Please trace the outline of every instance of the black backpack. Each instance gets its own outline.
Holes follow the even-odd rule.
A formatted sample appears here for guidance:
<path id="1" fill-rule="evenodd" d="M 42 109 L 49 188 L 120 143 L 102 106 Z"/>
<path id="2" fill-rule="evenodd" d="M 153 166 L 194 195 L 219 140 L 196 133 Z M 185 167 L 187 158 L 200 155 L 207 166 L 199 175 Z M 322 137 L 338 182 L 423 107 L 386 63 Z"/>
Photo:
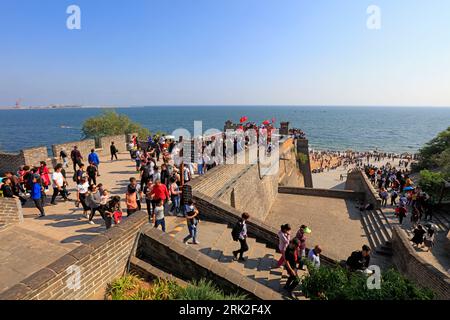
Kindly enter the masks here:
<path id="1" fill-rule="evenodd" d="M 239 239 L 240 233 L 241 233 L 243 229 L 243 225 L 241 221 L 238 221 L 233 228 L 231 233 L 233 241 L 238 241 Z"/>

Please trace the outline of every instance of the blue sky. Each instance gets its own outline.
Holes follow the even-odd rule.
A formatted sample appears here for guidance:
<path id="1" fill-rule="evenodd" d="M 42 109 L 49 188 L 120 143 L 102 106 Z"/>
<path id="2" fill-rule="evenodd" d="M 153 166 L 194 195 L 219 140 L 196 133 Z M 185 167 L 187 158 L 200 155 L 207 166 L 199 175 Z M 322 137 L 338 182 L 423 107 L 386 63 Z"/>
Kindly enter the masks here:
<path id="1" fill-rule="evenodd" d="M 0 0 L 0 106 L 13 105 L 19 97 L 24 105 L 71 104 L 98 105 L 248 105 L 371 105 L 404 106 L 450 106 L 450 1 L 446 0 L 205 0 L 38 0 Z M 67 30 L 66 25 L 66 9 L 71 3 L 81 7 L 81 30 Z M 380 30 L 369 30 L 366 26 L 368 5 L 379 5 L 382 11 Z"/>

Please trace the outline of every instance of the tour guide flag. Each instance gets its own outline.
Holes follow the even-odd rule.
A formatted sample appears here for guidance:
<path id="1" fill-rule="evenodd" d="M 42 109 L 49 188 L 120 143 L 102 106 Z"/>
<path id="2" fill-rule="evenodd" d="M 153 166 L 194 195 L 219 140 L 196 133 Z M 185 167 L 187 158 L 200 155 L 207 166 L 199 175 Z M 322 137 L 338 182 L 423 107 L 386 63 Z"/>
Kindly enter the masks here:
<path id="1" fill-rule="evenodd" d="M 244 116 L 245 117 L 241 117 L 240 122 L 240 123 L 244 123 L 244 122 L 248 121 L 248 117 Z"/>
<path id="2" fill-rule="evenodd" d="M 269 125 L 271 123 L 267 120 L 266 120 L 262 123 L 265 125 Z"/>

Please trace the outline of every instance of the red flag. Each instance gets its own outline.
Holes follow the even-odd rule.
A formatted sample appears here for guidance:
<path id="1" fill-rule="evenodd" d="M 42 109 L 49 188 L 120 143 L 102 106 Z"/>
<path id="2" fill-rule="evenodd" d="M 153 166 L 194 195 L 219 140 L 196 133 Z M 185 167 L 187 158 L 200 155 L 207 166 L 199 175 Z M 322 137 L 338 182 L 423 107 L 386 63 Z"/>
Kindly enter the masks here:
<path id="1" fill-rule="evenodd" d="M 266 120 L 262 123 L 265 125 L 269 125 L 271 123 L 267 120 Z"/>
<path id="2" fill-rule="evenodd" d="M 248 117 L 244 116 L 245 117 L 241 117 L 240 122 L 240 123 L 244 123 L 244 122 L 248 121 Z"/>

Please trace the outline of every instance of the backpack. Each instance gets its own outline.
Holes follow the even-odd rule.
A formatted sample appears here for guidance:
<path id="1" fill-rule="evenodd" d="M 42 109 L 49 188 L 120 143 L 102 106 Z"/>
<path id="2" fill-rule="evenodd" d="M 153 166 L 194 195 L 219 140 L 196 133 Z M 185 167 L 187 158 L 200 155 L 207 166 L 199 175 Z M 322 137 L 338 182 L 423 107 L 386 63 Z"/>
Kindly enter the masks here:
<path id="1" fill-rule="evenodd" d="M 241 221 L 238 221 L 233 228 L 231 233 L 233 241 L 238 241 L 239 239 L 240 233 L 242 232 L 243 228 L 243 223 L 242 225 Z"/>

